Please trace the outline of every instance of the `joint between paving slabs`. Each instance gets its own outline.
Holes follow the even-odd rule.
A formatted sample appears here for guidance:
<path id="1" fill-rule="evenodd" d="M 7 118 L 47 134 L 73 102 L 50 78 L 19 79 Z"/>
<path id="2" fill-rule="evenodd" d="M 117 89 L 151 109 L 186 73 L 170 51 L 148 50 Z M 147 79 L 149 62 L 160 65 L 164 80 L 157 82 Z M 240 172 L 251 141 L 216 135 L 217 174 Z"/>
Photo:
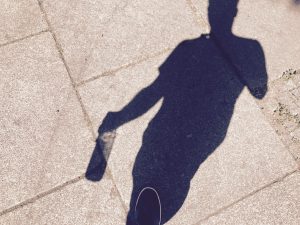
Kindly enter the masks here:
<path id="1" fill-rule="evenodd" d="M 104 72 L 100 74 L 87 79 L 80 82 L 76 84 L 76 87 L 80 87 L 85 85 L 86 84 L 105 76 L 111 76 L 116 75 L 116 73 L 124 69 L 130 68 L 152 59 L 153 59 L 166 53 L 175 48 L 169 47 L 167 48 L 166 48 L 153 54 L 145 56 L 145 57 L 138 58 L 135 60 L 134 60 L 131 62 L 121 66 L 114 69 L 109 70 Z"/>
<path id="2" fill-rule="evenodd" d="M 141 63 L 159 56 L 162 55 L 167 52 L 174 49 L 175 47 L 174 45 L 173 47 L 169 47 L 153 54 L 148 55 L 139 59 L 134 60 L 131 62 L 114 69 L 103 72 L 100 74 L 79 82 L 76 85 L 76 87 L 80 87 L 88 83 L 98 79 L 105 76 L 110 76 L 114 75 L 118 72 L 123 69 L 129 68 L 137 65 Z M 196 14 L 196 10 L 197 11 L 193 4 L 189 1 L 191 0 L 186 0 L 188 5 L 192 12 L 194 19 L 196 18 L 196 23 L 201 25 L 200 21 L 207 25 L 207 23 L 203 18 L 201 14 L 199 18 Z"/>
<path id="3" fill-rule="evenodd" d="M 38 194 L 35 196 L 17 204 L 11 207 L 0 212 L 0 216 L 2 216 L 9 213 L 14 211 L 20 208 L 33 203 L 40 199 L 58 191 L 64 190 L 63 189 L 63 188 L 72 184 L 74 184 L 81 180 L 85 177 L 85 174 L 84 174 L 77 177 L 67 181 L 55 187 L 43 192 Z"/>
<path id="4" fill-rule="evenodd" d="M 5 46 L 10 45 L 23 40 L 29 39 L 29 38 L 37 36 L 50 31 L 48 30 L 50 29 L 44 29 L 44 30 L 34 33 L 28 35 L 20 38 L 15 39 L 5 43 L 1 44 L 0 43 L 0 48 Z"/>
<path id="5" fill-rule="evenodd" d="M 53 31 L 52 27 L 46 13 L 40 0 L 38 0 L 39 5 L 42 13 L 45 19 L 48 26 L 48 29 L 52 36 L 54 40 L 57 50 L 58 50 L 59 56 L 63 63 L 66 69 L 68 75 L 70 79 L 72 86 L 75 91 L 77 98 L 81 106 L 84 116 L 84 118 L 87 123 L 89 128 L 92 133 L 94 140 L 95 138 L 95 134 L 92 128 L 92 125 L 91 120 L 90 120 L 86 110 L 81 99 L 81 97 L 76 87 L 75 81 L 74 80 L 71 75 L 69 66 L 67 64 L 62 52 L 63 52 L 60 44 L 59 43 L 55 34 Z"/>
<path id="6" fill-rule="evenodd" d="M 66 187 L 74 184 L 84 179 L 85 179 L 85 174 L 83 174 L 79 176 L 69 180 L 59 185 L 48 190 L 38 194 L 35 196 L 17 204 L 4 210 L 1 213 L 0 211 L 0 216 L 10 213 L 21 208 L 30 204 L 32 204 L 41 199 L 47 196 L 57 192 L 61 191 Z M 111 171 L 107 168 L 105 175 L 107 178 L 111 179 L 118 194 L 120 195 L 119 198 L 121 198 L 120 192 L 119 191 L 111 177 Z M 125 203 L 120 199 L 124 212 L 127 212 L 127 209 Z"/>
<path id="7" fill-rule="evenodd" d="M 244 200 L 249 198 L 262 191 L 273 186 L 274 185 L 285 180 L 290 176 L 296 173 L 300 173 L 299 168 L 296 169 L 288 173 L 281 177 L 280 177 L 256 190 L 255 190 L 233 202 L 228 205 L 227 205 L 208 215 L 202 219 L 192 225 L 199 225 L 204 222 L 208 220 L 210 218 L 219 214 L 220 214 L 229 208 L 235 205 Z"/>
<path id="8" fill-rule="evenodd" d="M 47 191 L 40 193 L 34 197 L 33 197 L 11 207 L 0 212 L 0 216 L 7 214 L 25 206 L 32 204 L 38 200 L 49 195 L 62 190 L 66 187 L 70 185 L 74 184 L 85 178 L 85 174 L 81 175 L 68 181 L 51 189 Z M 211 217 L 221 213 L 228 208 L 249 197 L 250 197 L 266 188 L 270 187 L 279 182 L 283 182 L 286 178 L 293 174 L 297 172 L 299 172 L 299 168 L 298 168 L 277 179 L 262 187 L 254 191 L 239 199 L 228 205 L 223 207 L 211 214 L 207 216 L 203 219 L 194 224 L 195 225 L 200 223 L 203 222 Z M 125 212 L 127 211 L 127 207 L 123 201 L 121 201 L 122 205 L 123 208 Z M 106 177 L 107 175 L 109 179 L 111 175 L 111 173 L 109 169 L 107 172 L 106 170 Z M 115 186 L 116 189 L 119 195 L 120 195 L 118 188 Z"/>

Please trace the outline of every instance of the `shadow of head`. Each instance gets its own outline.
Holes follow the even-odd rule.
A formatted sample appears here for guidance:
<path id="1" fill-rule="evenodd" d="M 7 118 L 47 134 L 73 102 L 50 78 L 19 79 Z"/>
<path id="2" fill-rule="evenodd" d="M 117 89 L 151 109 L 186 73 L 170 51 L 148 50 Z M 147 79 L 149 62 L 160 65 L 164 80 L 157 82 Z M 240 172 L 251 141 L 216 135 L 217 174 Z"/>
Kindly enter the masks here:
<path id="1" fill-rule="evenodd" d="M 265 95 L 268 89 L 267 87 L 268 79 L 265 67 L 265 60 L 263 50 L 258 41 L 237 37 L 232 32 L 232 28 L 234 20 L 238 12 L 238 8 L 237 8 L 239 0 L 232 0 L 228 1 L 218 0 L 209 0 L 208 17 L 211 29 L 211 33 L 214 37 L 216 43 L 221 50 L 224 57 L 234 66 L 240 80 L 248 89 L 253 96 L 258 99 L 262 99 Z"/>
<path id="2" fill-rule="evenodd" d="M 209 22 L 211 27 L 211 32 L 218 33 L 230 33 L 234 19 L 237 14 L 237 8 L 238 0 L 222 1 L 224 0 L 209 0 L 208 15 Z"/>

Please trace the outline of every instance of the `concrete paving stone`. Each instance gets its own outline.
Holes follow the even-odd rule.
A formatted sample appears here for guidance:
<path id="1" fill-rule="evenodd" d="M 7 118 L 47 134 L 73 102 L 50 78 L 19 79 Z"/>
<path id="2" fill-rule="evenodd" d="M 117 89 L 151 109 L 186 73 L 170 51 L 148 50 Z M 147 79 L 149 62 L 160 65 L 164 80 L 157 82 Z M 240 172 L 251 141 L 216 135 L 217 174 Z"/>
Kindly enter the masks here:
<path id="1" fill-rule="evenodd" d="M 297 166 L 294 160 L 272 128 L 266 121 L 255 101 L 248 91 L 244 90 L 238 99 L 225 139 L 215 151 L 203 162 L 192 180 L 188 195 L 180 210 L 167 224 L 194 224 L 208 215 L 275 180 L 294 170 Z M 122 70 L 111 76 L 107 76 L 86 84 L 79 89 L 83 102 L 92 121 L 95 133 L 108 111 L 118 111 L 132 99 L 140 90 L 153 82 L 158 74 L 158 69 L 169 54 L 166 54 L 130 68 Z M 142 144 L 143 133 L 151 119 L 155 116 L 162 104 L 162 99 L 148 111 L 140 117 L 118 128 L 112 152 L 108 163 L 117 186 L 127 206 L 129 205 L 132 187 L 132 171 L 135 159 Z"/>
<path id="2" fill-rule="evenodd" d="M 234 225 L 238 224 L 249 225 L 257 224 L 262 225 L 281 224 L 298 225 L 300 220 L 300 174 L 298 172 L 293 174 L 281 181 L 271 186 L 266 188 L 234 205 L 216 215 L 209 218 L 209 219 L 198 224 L 212 225 L 215 224 Z"/>
<path id="3" fill-rule="evenodd" d="M 0 116 L 0 175 L 1 179 L 0 186 L 1 193 L 0 198 L 0 211 L 6 209 L 79 175 L 83 173 L 89 160 L 89 150 L 94 143 L 91 132 L 87 127 L 78 101 L 72 87 L 64 65 L 60 59 L 50 32 L 12 44 L 0 48 Z"/>
<path id="4" fill-rule="evenodd" d="M 47 29 L 47 24 L 42 16 L 37 0 L 1 0 L 0 28 L 0 44 L 4 44 L 11 41 L 27 36 L 31 34 L 39 32 L 43 30 Z"/>
<path id="5" fill-rule="evenodd" d="M 75 81 L 78 82 L 89 78 L 138 60 L 142 57 L 159 52 L 170 47 L 174 47 L 182 40 L 198 36 L 207 29 L 205 23 L 200 25 L 196 23 L 191 10 L 184 0 L 175 1 L 167 0 L 145 1 L 140 0 L 136 1 L 129 1 L 107 0 L 101 1 L 87 0 L 69 0 L 65 1 L 55 0 L 44 0 L 43 4 L 52 26 L 62 47 L 65 57 Z"/>
<path id="6" fill-rule="evenodd" d="M 299 41 L 300 37 L 300 26 L 299 22 L 300 16 L 300 8 L 299 4 L 294 4 L 294 1 L 272 1 L 260 0 L 252 2 L 245 0 L 239 0 L 238 7 L 238 12 L 233 25 L 233 33 L 238 36 L 257 40 L 262 47 L 265 55 L 267 70 L 270 80 L 274 80 L 278 78 L 286 71 L 290 69 L 298 70 L 300 66 L 299 62 L 300 56 L 300 45 Z M 209 0 L 204 1 L 200 0 L 191 0 L 196 9 L 198 14 L 208 23 L 207 10 Z"/>
<path id="7" fill-rule="evenodd" d="M 67 225 L 71 224 L 78 225 L 84 224 L 111 225 L 124 224 L 125 218 L 125 212 L 120 201 L 117 191 L 111 179 L 105 177 L 100 183 L 94 183 L 82 180 L 74 184 L 69 185 L 61 190 L 50 194 L 30 204 L 24 206 L 0 217 L 0 224 L 13 225 L 17 224 L 20 225 L 45 225 L 43 224 Z"/>

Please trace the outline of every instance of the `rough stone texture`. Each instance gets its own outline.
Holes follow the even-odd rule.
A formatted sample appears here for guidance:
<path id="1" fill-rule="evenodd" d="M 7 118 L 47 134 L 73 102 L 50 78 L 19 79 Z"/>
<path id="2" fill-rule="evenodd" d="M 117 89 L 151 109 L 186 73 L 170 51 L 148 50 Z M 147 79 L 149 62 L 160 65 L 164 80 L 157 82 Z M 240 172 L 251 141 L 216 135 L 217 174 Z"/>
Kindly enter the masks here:
<path id="1" fill-rule="evenodd" d="M 242 224 L 247 225 L 258 224 L 262 225 L 281 224 L 298 225 L 300 220 L 300 175 L 298 171 L 283 180 L 269 187 L 260 191 L 256 194 L 247 198 L 225 210 L 219 214 L 210 218 L 206 221 L 196 224 L 207 225 L 218 224 L 231 225 Z"/>
<path id="2" fill-rule="evenodd" d="M 269 86 L 269 90 L 267 95 L 262 101 L 258 102 L 262 110 L 266 117 L 282 140 L 289 149 L 293 155 L 295 159 L 299 162 L 300 156 L 300 138 L 299 134 L 300 128 L 300 97 L 299 93 L 300 83 L 300 72 L 296 70 L 288 70 L 278 79 L 273 81 Z"/>
<path id="3" fill-rule="evenodd" d="M 194 20 L 192 12 L 184 0 L 174 1 L 167 0 L 145 1 L 137 0 L 139 1 L 101 1 L 85 0 L 75 1 L 45 0 L 43 4 L 47 14 L 62 47 L 73 77 L 78 82 L 122 66 L 134 61 L 138 61 L 142 57 L 156 53 L 170 47 L 174 47 L 182 40 L 198 36 L 207 28 L 204 23 L 199 26 Z"/>
<path id="4" fill-rule="evenodd" d="M 270 81 L 279 78 L 283 72 L 291 68 L 294 69 L 299 69 L 300 49 L 300 45 L 299 41 L 300 37 L 300 25 L 298 19 L 300 16 L 300 9 L 299 5 L 292 3 L 295 1 L 273 1 L 259 0 L 252 2 L 245 0 L 240 0 L 238 6 L 238 12 L 233 25 L 233 33 L 238 36 L 257 40 L 263 48 L 265 54 L 267 70 L 269 75 Z M 198 16 L 203 18 L 208 24 L 207 13 L 207 9 L 209 0 L 190 0 L 197 11 Z"/>
<path id="5" fill-rule="evenodd" d="M 79 175 L 84 172 L 90 156 L 88 150 L 93 144 L 93 139 L 84 119 L 80 105 L 71 86 L 70 80 L 56 49 L 53 40 L 49 32 L 35 37 L 30 38 L 20 42 L 8 45 L 0 49 L 0 113 L 1 117 L 0 122 L 0 175 L 1 179 L 0 186 L 1 193 L 0 200 L 0 210 L 8 208 Z"/>
<path id="6" fill-rule="evenodd" d="M 125 213 L 117 193 L 117 191 L 111 179 L 105 177 L 101 183 L 97 183 L 87 182 L 86 180 L 82 180 L 74 184 L 72 184 L 54 193 L 48 195 L 38 200 L 31 204 L 24 206 L 18 210 L 6 214 L 0 218 L 0 224 L 15 225 L 13 224 L 24 225 L 49 224 L 62 225 L 67 225 L 71 224 L 78 225 L 86 224 L 109 225 L 123 224 L 125 217 Z"/>
<path id="7" fill-rule="evenodd" d="M 29 35 L 47 29 L 47 25 L 43 18 L 37 2 L 36 0 L 2 0 L 1 3 L 0 26 L 0 45 Z"/>
<path id="8" fill-rule="evenodd" d="M 180 210 L 171 220 L 168 224 L 193 224 L 206 216 L 227 205 L 282 176 L 296 168 L 295 162 L 290 154 L 285 148 L 276 134 L 271 127 L 265 120 L 263 115 L 253 99 L 245 89 L 238 100 L 225 140 L 206 161 L 202 163 L 192 182 L 188 197 Z M 118 72 L 114 75 L 101 78 L 85 85 L 79 89 L 84 103 L 92 121 L 95 132 L 108 111 L 118 111 L 127 103 L 144 87 L 150 84 L 158 74 L 157 69 L 168 55 L 164 55 L 133 67 Z M 142 143 L 142 135 L 148 123 L 155 115 L 161 105 L 161 101 L 144 115 L 124 125 L 117 130 L 117 137 L 109 160 L 109 164 L 116 184 L 128 207 L 132 188 L 131 173 L 136 155 Z"/>

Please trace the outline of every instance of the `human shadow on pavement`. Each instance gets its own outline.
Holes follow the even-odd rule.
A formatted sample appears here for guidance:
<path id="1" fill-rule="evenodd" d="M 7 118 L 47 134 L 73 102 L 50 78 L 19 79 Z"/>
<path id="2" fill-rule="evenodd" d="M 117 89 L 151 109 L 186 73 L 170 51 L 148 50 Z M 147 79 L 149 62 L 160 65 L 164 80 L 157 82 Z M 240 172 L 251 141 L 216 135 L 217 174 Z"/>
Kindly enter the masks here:
<path id="1" fill-rule="evenodd" d="M 142 145 L 137 155 L 132 173 L 133 179 L 133 187 L 129 212 L 126 224 L 131 224 L 131 216 L 134 210 L 137 195 L 141 189 L 147 186 L 154 187 L 159 193 L 162 204 L 162 225 L 173 217 L 183 204 L 189 190 L 191 181 L 201 164 L 225 139 L 228 127 L 233 114 L 236 101 L 243 89 L 247 88 L 254 98 L 260 99 L 264 97 L 267 91 L 267 85 L 268 81 L 263 50 L 258 41 L 235 36 L 231 31 L 234 18 L 237 13 L 237 0 L 228 1 L 220 0 L 210 0 L 208 10 L 211 32 L 196 39 L 182 41 L 159 68 L 159 76 L 152 84 L 142 90 L 121 110 L 117 112 L 109 112 L 102 122 L 99 131 L 99 137 L 106 132 L 115 130 L 122 125 L 142 115 L 163 98 L 161 107 L 144 132 Z M 86 172 L 86 178 L 95 181 L 100 181 L 105 170 L 107 156 L 102 146 L 97 142 L 89 165 Z"/>

